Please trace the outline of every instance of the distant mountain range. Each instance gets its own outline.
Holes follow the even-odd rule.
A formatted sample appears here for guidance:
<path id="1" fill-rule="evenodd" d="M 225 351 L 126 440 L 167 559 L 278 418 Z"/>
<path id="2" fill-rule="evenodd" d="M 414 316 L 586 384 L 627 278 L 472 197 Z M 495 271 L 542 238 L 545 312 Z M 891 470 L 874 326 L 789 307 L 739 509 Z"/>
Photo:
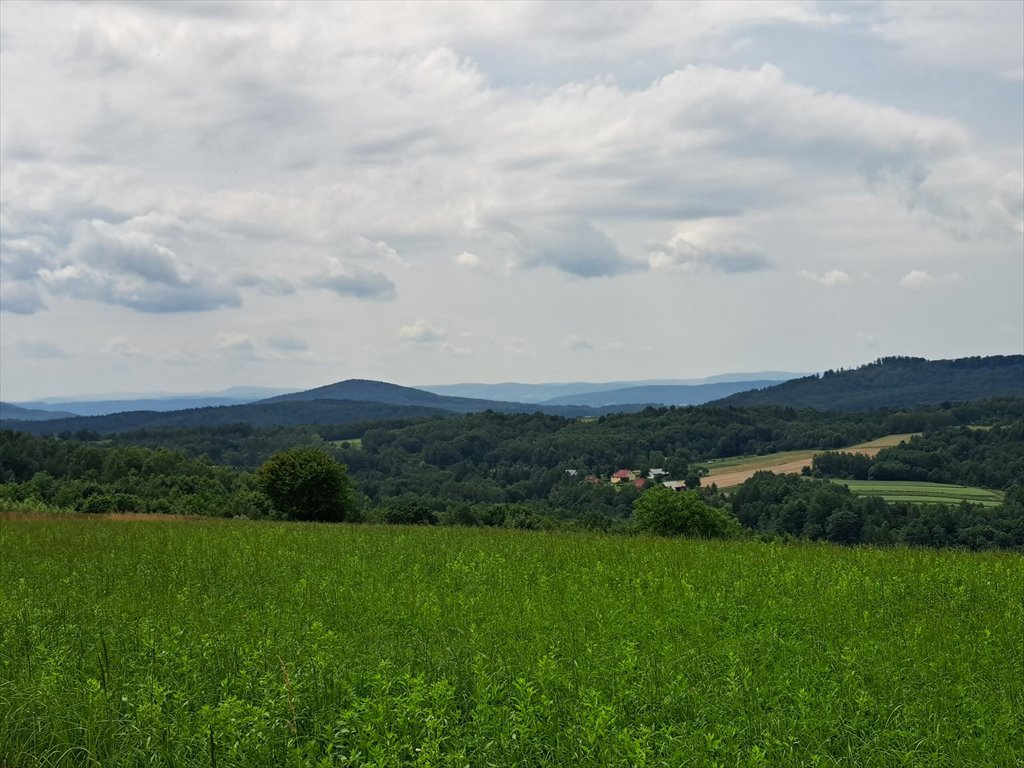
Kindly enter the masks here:
<path id="1" fill-rule="evenodd" d="M 70 412 L 45 410 L 24 407 L 7 403 L 0 402 L 0 421 L 14 420 L 33 421 L 49 420 L 57 418 L 68 417 L 76 415 Z"/>
<path id="2" fill-rule="evenodd" d="M 16 407 L 60 413 L 35 417 L 41 419 L 74 416 L 96 416 L 132 411 L 167 412 L 190 409 L 240 405 L 261 401 L 332 399 L 372 401 L 379 397 L 385 398 L 382 402 L 440 408 L 457 412 L 469 412 L 491 408 L 497 410 L 521 410 L 522 404 L 573 405 L 595 406 L 644 404 L 673 405 L 699 404 L 736 392 L 764 386 L 799 375 L 776 372 L 766 372 L 762 374 L 726 374 L 705 379 L 628 381 L 601 383 L 581 382 L 558 384 L 461 384 L 411 388 L 363 380 L 349 380 L 301 392 L 277 388 L 236 386 L 219 392 L 179 394 L 156 393 L 118 394 L 83 397 L 48 398 L 11 404 Z M 729 386 L 720 390 L 699 388 L 710 384 L 728 382 Z M 637 388 L 660 385 L 666 388 L 645 394 Z M 0 419 L 29 419 L 11 414 L 0 413 Z M 608 392 L 607 397 L 591 397 L 596 392 Z M 669 387 L 680 387 L 676 392 Z"/>
<path id="3" fill-rule="evenodd" d="M 245 423 L 255 426 L 314 424 L 341 424 L 367 420 L 439 416 L 491 410 L 505 413 L 538 412 L 573 418 L 641 410 L 647 405 L 698 405 L 713 400 L 717 406 L 776 405 L 834 410 L 863 410 L 881 407 L 904 407 L 1005 396 L 1024 396 L 1024 355 L 930 361 L 919 358 L 885 358 L 857 369 L 832 371 L 777 383 L 769 379 L 708 382 L 700 384 L 654 384 L 582 391 L 578 388 L 609 386 L 584 383 L 561 385 L 453 385 L 449 388 L 512 387 L 506 391 L 536 397 L 546 387 L 577 387 L 577 391 L 555 396 L 538 403 L 453 396 L 376 381 L 352 379 L 300 392 L 281 394 L 253 402 L 230 401 L 196 407 L 169 409 L 172 404 L 193 403 L 189 398 L 157 400 L 164 408 L 132 409 L 153 400 L 97 401 L 81 404 L 85 408 L 104 402 L 127 406 L 123 412 L 81 416 L 0 403 L 0 419 L 5 427 L 41 434 L 86 430 L 104 434 L 162 427 L 195 427 Z"/>
<path id="4" fill-rule="evenodd" d="M 778 381 L 766 380 L 692 385 L 660 385 L 638 386 L 567 395 L 543 401 L 542 405 L 584 405 L 594 407 L 646 403 L 669 406 L 681 406 L 698 405 L 722 398 L 735 393 L 774 385 Z"/>
<path id="5" fill-rule="evenodd" d="M 416 388 L 440 395 L 514 402 L 533 403 L 553 402 L 557 400 L 569 403 L 572 396 L 653 386 L 698 386 L 721 383 L 747 383 L 746 389 L 804 376 L 804 373 L 765 371 L 756 373 L 739 373 L 723 374 L 697 379 L 661 379 L 616 381 L 600 383 L 590 382 L 547 383 L 531 384 L 508 382 L 495 384 L 467 383 L 444 385 L 423 385 Z M 588 404 L 581 401 L 572 400 L 571 404 Z M 609 402 L 619 402 L 616 395 Z M 630 402 L 660 402 L 647 400 Z M 715 396 L 720 397 L 728 393 Z"/>
<path id="6" fill-rule="evenodd" d="M 715 402 L 716 405 L 740 406 L 773 405 L 814 408 L 824 410 L 865 410 L 883 407 L 893 408 L 976 400 L 1003 396 L 1024 397 L 1024 355 L 1008 356 L 971 357 L 952 360 L 930 360 L 910 357 L 887 357 L 855 369 L 832 371 L 796 379 L 762 389 L 735 394 Z"/>
<path id="7" fill-rule="evenodd" d="M 4 421 L 3 426 L 37 434 L 88 431 L 104 434 L 165 427 L 196 427 L 243 423 L 259 426 L 280 426 L 306 424 L 339 424 L 370 420 L 452 415 L 487 410 L 511 413 L 538 411 L 571 418 L 598 415 L 612 411 L 639 410 L 642 405 L 595 409 L 582 406 L 540 405 L 444 397 L 412 388 L 381 382 L 361 380 L 349 380 L 311 390 L 279 396 L 248 404 L 190 409 L 168 412 L 140 411 L 39 421 Z"/>
<path id="8" fill-rule="evenodd" d="M 195 408 L 246 404 L 290 391 L 286 389 L 248 386 L 236 386 L 218 392 L 181 394 L 155 393 L 128 394 L 124 393 L 83 397 L 47 398 L 13 404 L 19 407 L 43 411 L 60 412 L 64 415 L 88 416 L 110 414 L 128 411 L 174 411 Z M 13 416 L 0 418 L 17 418 Z"/>

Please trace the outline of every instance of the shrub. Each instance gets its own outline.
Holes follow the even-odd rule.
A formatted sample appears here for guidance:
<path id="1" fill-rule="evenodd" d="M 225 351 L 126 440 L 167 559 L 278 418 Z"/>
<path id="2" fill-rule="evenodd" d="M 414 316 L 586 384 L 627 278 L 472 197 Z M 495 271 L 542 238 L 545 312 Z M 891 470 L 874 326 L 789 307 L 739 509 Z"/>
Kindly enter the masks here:
<path id="1" fill-rule="evenodd" d="M 632 523 L 636 531 L 666 536 L 682 536 L 708 538 L 735 538 L 740 532 L 739 523 L 728 511 L 707 505 L 696 491 L 679 492 L 660 486 L 645 491 L 633 504 Z"/>
<path id="2" fill-rule="evenodd" d="M 337 522 L 349 519 L 354 515 L 356 504 L 353 484 L 348 475 L 347 468 L 322 450 L 314 448 L 296 448 L 275 453 L 255 472 L 257 486 L 278 513 L 288 519 L 310 521 Z"/>

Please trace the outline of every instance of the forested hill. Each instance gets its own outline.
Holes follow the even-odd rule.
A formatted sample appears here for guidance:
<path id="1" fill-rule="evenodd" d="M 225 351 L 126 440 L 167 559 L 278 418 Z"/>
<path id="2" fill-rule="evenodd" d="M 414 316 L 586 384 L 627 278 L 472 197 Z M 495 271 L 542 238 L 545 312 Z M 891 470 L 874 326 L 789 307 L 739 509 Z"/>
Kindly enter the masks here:
<path id="1" fill-rule="evenodd" d="M 14 416 L 3 418 L 3 427 L 39 435 L 48 435 L 82 431 L 106 434 L 158 428 L 185 428 L 245 424 L 257 427 L 278 426 L 345 424 L 383 419 L 405 419 L 430 416 L 447 416 L 486 411 L 505 413 L 542 413 L 569 418 L 601 415 L 614 411 L 628 412 L 642 410 L 643 405 L 612 406 L 600 410 L 582 406 L 540 405 L 446 397 L 382 382 L 352 380 L 304 392 L 295 393 L 241 405 L 198 408 L 166 412 L 134 411 L 87 417 L 55 418 L 45 421 L 26 421 Z"/>
<path id="2" fill-rule="evenodd" d="M 157 428 L 190 428 L 213 427 L 234 424 L 246 424 L 257 427 L 323 424 L 341 424 L 383 419 L 404 419 L 439 415 L 448 416 L 453 415 L 445 410 L 415 406 L 394 405 L 376 402 L 318 400 L 307 402 L 264 402 L 242 405 L 200 408 L 169 412 L 134 411 L 98 416 L 53 419 L 46 421 L 28 421 L 4 420 L 4 427 L 38 435 L 84 432 L 107 434 Z"/>
<path id="3" fill-rule="evenodd" d="M 317 400 L 366 401 L 395 405 L 434 408 L 461 414 L 490 410 L 503 413 L 541 412 L 569 417 L 594 415 L 589 408 L 571 405 L 553 404 L 529 404 L 482 399 L 445 396 L 422 390 L 379 381 L 351 379 L 305 391 L 282 395 L 267 399 L 263 403 L 313 401 Z"/>
<path id="4" fill-rule="evenodd" d="M 733 406 L 773 405 L 849 411 L 971 401 L 1003 396 L 1024 397 L 1024 355 L 1009 356 L 970 357 L 952 360 L 930 360 L 908 357 L 886 357 L 855 369 L 832 371 L 792 380 L 763 389 L 735 394 L 720 400 L 715 404 Z"/>

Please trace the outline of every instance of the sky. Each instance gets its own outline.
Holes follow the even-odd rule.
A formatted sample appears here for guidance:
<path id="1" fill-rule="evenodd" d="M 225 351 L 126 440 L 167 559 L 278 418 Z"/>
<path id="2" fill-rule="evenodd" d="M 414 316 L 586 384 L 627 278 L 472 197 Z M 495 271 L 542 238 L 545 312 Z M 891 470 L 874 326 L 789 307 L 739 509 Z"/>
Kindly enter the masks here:
<path id="1" fill-rule="evenodd" d="M 306 388 L 354 377 L 417 384 L 693 378 L 726 372 L 851 367 L 889 354 L 942 358 L 1024 352 L 1024 2 L 966 2 L 450 3 L 152 2 L 24 3 L 0 2 L 0 398 L 6 401 L 89 393 L 214 391 L 237 384 Z"/>

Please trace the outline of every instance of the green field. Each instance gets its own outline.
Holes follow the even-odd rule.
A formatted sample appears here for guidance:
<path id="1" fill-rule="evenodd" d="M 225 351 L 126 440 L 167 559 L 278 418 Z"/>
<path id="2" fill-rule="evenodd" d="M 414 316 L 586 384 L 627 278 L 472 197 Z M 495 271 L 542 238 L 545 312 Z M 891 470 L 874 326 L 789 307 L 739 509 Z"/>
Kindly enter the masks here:
<path id="1" fill-rule="evenodd" d="M 328 441 L 329 444 L 338 447 L 346 446 L 355 449 L 361 449 L 362 445 L 362 438 L 348 438 L 348 439 Z"/>
<path id="2" fill-rule="evenodd" d="M 6 766 L 670 766 L 1013 766 L 1024 756 L 1024 564 L 1021 555 L 667 540 L 488 530 L 259 523 L 215 520 L 0 517 L 0 764 Z"/>
<path id="3" fill-rule="evenodd" d="M 888 501 L 924 503 L 958 504 L 963 501 L 986 506 L 1000 506 L 1003 502 L 1003 493 L 997 490 L 946 484 L 909 481 L 835 480 L 850 488 L 852 492 L 862 496 L 879 496 Z"/>

